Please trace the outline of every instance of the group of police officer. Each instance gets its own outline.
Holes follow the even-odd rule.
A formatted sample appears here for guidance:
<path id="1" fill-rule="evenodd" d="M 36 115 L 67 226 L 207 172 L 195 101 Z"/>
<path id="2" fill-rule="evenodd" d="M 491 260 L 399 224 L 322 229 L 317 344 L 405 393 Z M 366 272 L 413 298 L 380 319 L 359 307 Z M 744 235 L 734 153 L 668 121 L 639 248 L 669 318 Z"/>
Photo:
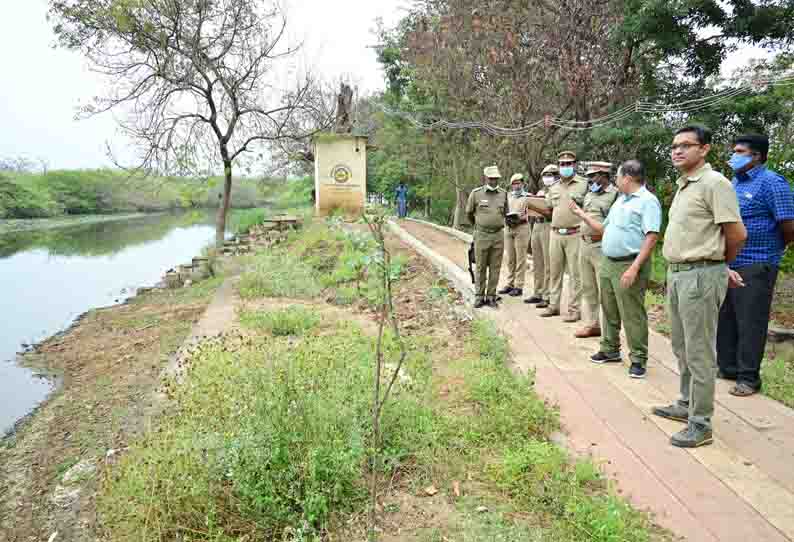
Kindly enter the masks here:
<path id="1" fill-rule="evenodd" d="M 522 296 L 525 279 L 527 251 L 531 250 L 533 261 L 534 291 L 524 302 L 543 310 L 541 317 L 559 316 L 564 274 L 569 274 L 571 290 L 567 314 L 562 320 L 569 322 L 585 321 L 585 326 L 575 334 L 579 337 L 599 336 L 598 271 L 601 235 L 572 211 L 571 202 L 581 206 L 588 215 L 602 223 L 619 193 L 610 182 L 612 164 L 608 162 L 590 162 L 584 178 L 577 174 L 576 154 L 569 150 L 558 154 L 558 163 L 546 166 L 542 172 L 542 184 L 534 194 L 525 190 L 524 177 L 521 173 L 511 176 L 509 192 L 498 187 L 501 176 L 497 165 L 484 168 L 484 185 L 471 192 L 466 209 L 468 219 L 475 227 L 476 292 L 475 307 L 498 307 L 499 295 Z M 497 291 L 503 257 L 507 257 L 507 279 L 505 287 Z M 583 302 L 584 318 L 580 309 L 580 298 Z"/>

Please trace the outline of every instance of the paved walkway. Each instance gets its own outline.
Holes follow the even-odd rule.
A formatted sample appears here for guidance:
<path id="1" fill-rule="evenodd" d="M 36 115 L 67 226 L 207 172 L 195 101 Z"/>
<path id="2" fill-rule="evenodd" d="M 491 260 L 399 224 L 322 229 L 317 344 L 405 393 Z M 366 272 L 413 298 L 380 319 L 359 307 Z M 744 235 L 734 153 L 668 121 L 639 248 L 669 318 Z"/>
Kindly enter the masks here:
<path id="1" fill-rule="evenodd" d="M 678 393 L 678 367 L 667 338 L 651 332 L 648 379 L 636 381 L 628 378 L 626 365 L 597 366 L 587 360 L 598 348 L 598 339 L 574 339 L 573 333 L 579 324 L 565 324 L 560 318 L 540 319 L 536 309 L 522 303 L 520 299 L 507 297 L 499 310 L 484 308 L 479 313 L 492 317 L 509 339 L 516 363 L 522 370 L 535 369 L 537 392 L 559 405 L 570 448 L 599 462 L 617 484 L 617 488 L 637 506 L 652 511 L 658 523 L 690 541 L 794 541 L 794 411 L 761 395 L 739 399 L 728 394 L 729 384 L 718 380 L 716 413 L 714 418 L 715 444 L 692 451 L 669 446 L 669 437 L 683 425 L 648 414 L 653 405 L 669 403 Z M 393 230 L 441 269 L 466 296 L 473 295 L 467 269 L 467 244 L 459 232 L 456 237 L 431 225 L 402 220 Z M 526 275 L 531 287 L 531 272 Z"/>

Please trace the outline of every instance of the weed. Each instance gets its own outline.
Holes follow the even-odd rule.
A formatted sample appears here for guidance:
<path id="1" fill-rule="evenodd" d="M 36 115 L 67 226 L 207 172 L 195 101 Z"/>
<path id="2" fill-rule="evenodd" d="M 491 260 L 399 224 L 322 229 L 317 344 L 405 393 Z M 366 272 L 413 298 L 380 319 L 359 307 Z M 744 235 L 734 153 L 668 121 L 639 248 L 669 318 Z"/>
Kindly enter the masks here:
<path id="1" fill-rule="evenodd" d="M 285 251 L 274 251 L 257 254 L 254 258 L 251 268 L 242 275 L 239 285 L 239 291 L 242 298 L 249 299 L 264 297 L 276 297 L 309 298 L 319 295 L 322 289 L 315 271 L 308 265 L 293 254 Z"/>
<path id="2" fill-rule="evenodd" d="M 99 502 L 103 523 L 115 539 L 170 540 L 186 536 L 205 540 L 250 539 L 279 539 L 287 532 L 293 540 L 322 531 L 337 514 L 361 505 L 366 492 L 359 482 L 367 454 L 367 442 L 371 429 L 369 391 L 372 387 L 373 342 L 356 327 L 346 323 L 332 335 L 315 336 L 308 334 L 297 345 L 284 338 L 263 337 L 248 346 L 232 350 L 222 343 L 202 348 L 192 362 L 187 384 L 176 388 L 173 414 L 161 422 L 160 429 L 132 446 L 106 484 Z M 430 446 L 435 418 L 423 401 L 425 380 L 415 378 L 410 386 L 398 385 L 382 420 L 388 461 L 382 464 L 387 474 L 412 462 L 416 454 Z M 388 337 L 383 347 L 395 348 Z M 411 363 L 423 363 L 418 357 Z"/>
<path id="3" fill-rule="evenodd" d="M 768 396 L 794 409 L 794 362 L 779 358 L 775 359 L 764 359 L 761 369 L 761 375 L 763 383 L 763 393 Z"/>
<path id="4" fill-rule="evenodd" d="M 278 336 L 301 335 L 316 326 L 320 321 L 319 315 L 315 312 L 300 306 L 292 306 L 287 308 L 273 311 L 243 311 L 240 315 L 240 321 L 243 326 L 258 329 L 262 329 L 273 335 Z"/>

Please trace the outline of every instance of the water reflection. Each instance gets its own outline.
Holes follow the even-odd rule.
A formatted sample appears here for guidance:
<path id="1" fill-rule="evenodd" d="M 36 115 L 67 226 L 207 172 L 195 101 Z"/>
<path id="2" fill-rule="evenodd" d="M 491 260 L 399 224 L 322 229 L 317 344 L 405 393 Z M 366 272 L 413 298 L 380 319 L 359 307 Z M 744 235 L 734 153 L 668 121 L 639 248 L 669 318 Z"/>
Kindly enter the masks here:
<path id="1" fill-rule="evenodd" d="M 137 287 L 154 285 L 167 269 L 181 263 L 187 263 L 214 239 L 213 217 L 209 212 L 152 216 L 120 222 L 113 222 L 0 237 L 0 312 L 5 322 L 0 329 L 0 434 L 39 403 L 51 389 L 49 381 L 38 378 L 32 372 L 13 363 L 16 354 L 24 343 L 32 344 L 65 328 L 79 315 L 89 309 L 121 302 L 134 292 Z"/>

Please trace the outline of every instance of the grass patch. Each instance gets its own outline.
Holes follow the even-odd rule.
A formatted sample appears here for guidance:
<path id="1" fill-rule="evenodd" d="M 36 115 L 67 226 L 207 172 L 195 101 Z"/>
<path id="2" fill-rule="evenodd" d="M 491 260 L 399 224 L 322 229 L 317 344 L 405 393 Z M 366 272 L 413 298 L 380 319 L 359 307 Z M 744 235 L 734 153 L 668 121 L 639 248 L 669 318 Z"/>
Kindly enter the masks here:
<path id="1" fill-rule="evenodd" d="M 249 328 L 263 330 L 275 336 L 301 335 L 313 328 L 320 322 L 320 316 L 315 312 L 300 306 L 293 306 L 273 311 L 243 311 L 239 318 L 242 325 Z"/>
<path id="2" fill-rule="evenodd" d="M 322 290 L 317 273 L 313 269 L 294 254 L 282 250 L 259 253 L 253 258 L 253 262 L 249 270 L 242 275 L 239 285 L 239 291 L 242 299 L 252 299 L 264 297 L 284 297 L 309 299 L 319 295 Z"/>
<path id="3" fill-rule="evenodd" d="M 771 398 L 781 402 L 791 408 L 794 408 L 794 362 L 779 358 L 774 359 L 764 359 L 761 369 L 761 375 L 763 383 L 763 393 Z"/>
<path id="4" fill-rule="evenodd" d="M 369 395 L 372 385 L 373 341 L 353 325 L 343 324 L 331 334 L 308 334 L 296 345 L 286 338 L 262 336 L 251 345 L 234 350 L 221 343 L 203 348 L 191 365 L 187 383 L 175 389 L 173 414 L 162 421 L 159 429 L 134 445 L 105 484 L 99 503 L 103 524 L 115 540 L 171 540 L 185 537 L 196 540 L 269 539 L 302 539 L 321 534 L 339 514 L 362 507 L 367 491 L 362 481 L 370 431 Z M 400 469 L 429 446 L 434 432 L 434 418 L 423 391 L 430 385 L 419 365 L 428 363 L 425 357 L 413 356 L 408 365 L 417 369 L 410 385 L 400 386 L 383 420 L 387 457 L 385 477 Z"/>

